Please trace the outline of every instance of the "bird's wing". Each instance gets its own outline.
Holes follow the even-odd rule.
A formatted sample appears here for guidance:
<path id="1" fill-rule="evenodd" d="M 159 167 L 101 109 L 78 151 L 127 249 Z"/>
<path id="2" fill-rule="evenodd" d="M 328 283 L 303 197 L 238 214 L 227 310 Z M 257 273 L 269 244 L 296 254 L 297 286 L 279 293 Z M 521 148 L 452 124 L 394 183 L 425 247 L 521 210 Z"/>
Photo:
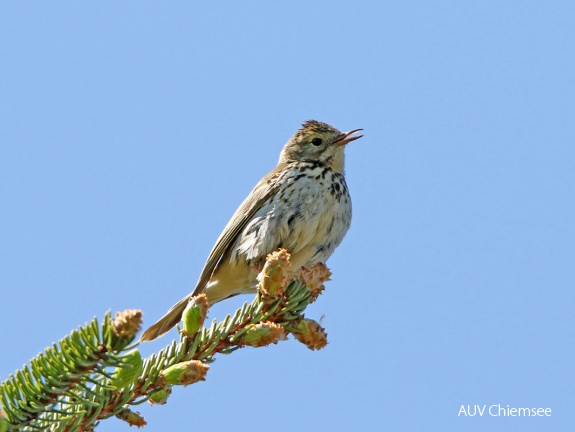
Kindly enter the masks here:
<path id="1" fill-rule="evenodd" d="M 236 211 L 218 238 L 205 264 L 196 286 L 191 296 L 199 295 L 204 289 L 219 263 L 234 242 L 253 216 L 261 207 L 279 188 L 280 184 L 279 180 L 282 173 L 286 167 L 288 163 L 282 163 L 264 177 L 258 183 Z"/>

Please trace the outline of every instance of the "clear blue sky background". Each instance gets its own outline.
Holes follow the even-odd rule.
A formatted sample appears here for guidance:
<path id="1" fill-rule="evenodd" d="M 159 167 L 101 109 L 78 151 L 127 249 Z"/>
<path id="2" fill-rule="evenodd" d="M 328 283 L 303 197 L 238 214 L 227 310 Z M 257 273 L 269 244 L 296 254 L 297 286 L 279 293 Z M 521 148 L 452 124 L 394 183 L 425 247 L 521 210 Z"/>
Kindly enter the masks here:
<path id="1" fill-rule="evenodd" d="M 193 287 L 210 248 L 232 213 L 257 181 L 275 165 L 281 147 L 305 119 L 318 119 L 344 130 L 365 128 L 365 137 L 347 147 L 347 176 L 354 203 L 353 227 L 331 261 L 333 279 L 307 316 L 323 319 L 331 343 L 321 352 L 311 352 L 294 340 L 264 349 L 246 349 L 216 360 L 205 383 L 175 390 L 166 407 L 140 406 L 150 431 L 183 430 L 349 430 L 568 431 L 574 425 L 575 139 L 575 7 L 570 1 L 224 2 L 100 2 L 93 4 L 71 2 L 5 2 L 0 9 L 0 378 L 4 378 L 54 341 L 105 310 L 142 309 L 149 325 Z M 552 408 L 551 418 L 457 417 L 461 404 Z M 128 426 L 113 418 L 101 424 L 99 431 L 128 431 Z M 222 317 L 239 303 L 231 301 L 212 309 L 211 318 Z M 145 355 L 162 348 L 173 334 L 141 348 Z"/>

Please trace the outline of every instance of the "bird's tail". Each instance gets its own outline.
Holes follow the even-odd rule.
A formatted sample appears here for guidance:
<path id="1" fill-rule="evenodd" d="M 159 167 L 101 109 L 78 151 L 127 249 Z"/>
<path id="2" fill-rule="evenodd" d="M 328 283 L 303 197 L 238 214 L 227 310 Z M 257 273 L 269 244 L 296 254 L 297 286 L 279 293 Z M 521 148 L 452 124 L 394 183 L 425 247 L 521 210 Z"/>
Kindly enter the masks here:
<path id="1" fill-rule="evenodd" d="M 165 334 L 177 324 L 181 319 L 184 311 L 190 299 L 202 292 L 207 295 L 210 308 L 215 303 L 242 293 L 253 293 L 257 292 L 257 284 L 249 279 L 246 281 L 237 278 L 229 282 L 226 280 L 218 280 L 210 281 L 206 286 L 201 289 L 197 287 L 192 293 L 182 299 L 177 303 L 160 319 L 142 334 L 139 341 L 151 341 Z M 238 286 L 241 287 L 233 291 L 228 288 Z"/>
<path id="2" fill-rule="evenodd" d="M 189 294 L 177 303 L 160 319 L 145 331 L 140 338 L 140 341 L 151 341 L 163 335 L 175 326 L 179 322 L 191 296 Z"/>

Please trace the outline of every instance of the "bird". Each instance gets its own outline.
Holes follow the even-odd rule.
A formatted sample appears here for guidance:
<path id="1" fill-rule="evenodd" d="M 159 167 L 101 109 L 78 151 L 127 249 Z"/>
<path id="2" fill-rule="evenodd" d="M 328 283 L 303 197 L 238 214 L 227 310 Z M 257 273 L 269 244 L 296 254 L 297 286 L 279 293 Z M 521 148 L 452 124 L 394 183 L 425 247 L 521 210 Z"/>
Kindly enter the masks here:
<path id="1" fill-rule="evenodd" d="M 233 215 L 216 241 L 207 259 L 194 290 L 178 302 L 161 318 L 141 335 L 140 341 L 151 341 L 165 334 L 180 321 L 184 310 L 192 297 L 205 293 L 210 305 L 239 294 L 257 292 L 257 276 L 269 254 L 280 248 L 285 248 L 289 253 L 293 268 L 310 267 L 318 263 L 325 263 L 343 239 L 350 226 L 352 214 L 351 200 L 344 174 L 344 150 L 347 144 L 362 137 L 355 134 L 363 129 L 355 129 L 345 133 L 325 123 L 308 119 L 286 143 L 281 151 L 277 166 L 259 181 Z"/>

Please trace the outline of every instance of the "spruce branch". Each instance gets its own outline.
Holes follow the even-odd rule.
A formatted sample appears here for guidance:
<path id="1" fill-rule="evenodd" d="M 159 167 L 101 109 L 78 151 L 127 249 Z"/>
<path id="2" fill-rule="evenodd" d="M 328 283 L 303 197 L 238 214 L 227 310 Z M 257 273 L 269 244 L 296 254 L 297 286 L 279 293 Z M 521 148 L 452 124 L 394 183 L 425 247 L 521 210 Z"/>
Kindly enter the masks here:
<path id="1" fill-rule="evenodd" d="M 166 403 L 173 385 L 187 385 L 203 380 L 216 354 L 227 354 L 246 346 L 259 347 L 285 340 L 290 333 L 311 349 L 322 349 L 327 343 L 327 335 L 318 323 L 304 317 L 303 313 L 308 304 L 316 299 L 323 289 L 323 282 L 329 279 L 330 271 L 322 264 L 296 272 L 290 268 L 289 255 L 284 249 L 269 255 L 260 275 L 259 295 L 250 303 L 246 303 L 232 315 L 228 315 L 220 322 L 214 320 L 209 327 L 203 327 L 207 311 L 207 298 L 203 294 L 190 300 L 182 318 L 183 326 L 179 339 L 143 360 L 133 340 L 141 325 L 142 313 L 136 310 L 128 310 L 117 314 L 113 320 L 108 312 L 100 325 L 96 319 L 78 329 L 31 360 L 30 365 L 16 372 L 0 385 L 0 431 L 92 431 L 101 420 L 114 416 L 140 428 L 146 424 L 142 416 L 130 408 L 147 401 L 152 405 Z"/>

